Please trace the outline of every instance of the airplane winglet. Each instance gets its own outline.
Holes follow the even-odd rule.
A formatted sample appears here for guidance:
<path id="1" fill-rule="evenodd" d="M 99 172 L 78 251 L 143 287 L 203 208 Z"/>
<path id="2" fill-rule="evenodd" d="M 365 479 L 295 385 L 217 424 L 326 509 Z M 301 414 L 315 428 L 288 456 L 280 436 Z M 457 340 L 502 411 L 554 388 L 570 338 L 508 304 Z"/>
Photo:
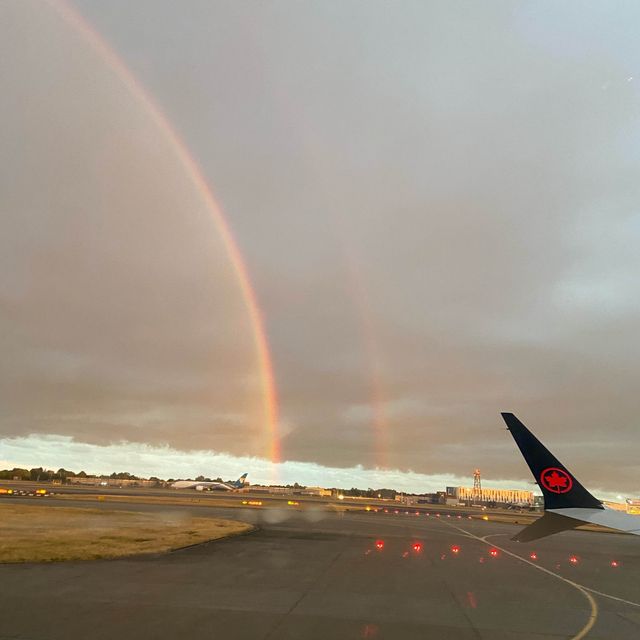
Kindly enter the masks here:
<path id="1" fill-rule="evenodd" d="M 502 412 L 502 416 L 506 424 L 531 471 L 544 496 L 545 510 L 554 509 L 579 508 L 604 509 L 602 503 L 585 489 L 569 471 L 559 461 L 526 427 L 513 413 Z"/>

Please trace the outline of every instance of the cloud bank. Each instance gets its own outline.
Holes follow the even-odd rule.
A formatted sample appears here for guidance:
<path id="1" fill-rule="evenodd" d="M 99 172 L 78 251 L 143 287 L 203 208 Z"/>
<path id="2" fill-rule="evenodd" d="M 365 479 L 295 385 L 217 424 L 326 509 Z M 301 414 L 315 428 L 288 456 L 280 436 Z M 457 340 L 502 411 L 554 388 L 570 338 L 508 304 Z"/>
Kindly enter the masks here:
<path id="1" fill-rule="evenodd" d="M 383 467 L 422 474 L 468 477 L 476 465 L 492 478 L 527 478 L 524 465 L 499 421 L 499 410 L 514 410 L 591 487 L 638 493 L 639 286 L 639 109 L 640 47 L 634 29 L 640 10 L 636 3 L 620 3 L 605 13 L 597 4 L 461 3 L 279 3 L 194 2 L 188 13 L 172 2 L 82 2 L 76 6 L 118 53 L 180 131 L 222 203 L 247 262 L 267 324 L 280 396 L 282 448 L 285 461 L 361 471 Z M 125 441 L 180 451 L 210 450 L 234 456 L 261 457 L 268 448 L 250 326 L 224 248 L 198 194 L 144 110 L 135 105 L 117 77 L 55 13 L 29 2 L 2 6 L 0 71 L 7 87 L 0 98 L 0 189 L 3 232 L 0 236 L 0 433 L 10 437 L 52 433 L 99 446 Z"/>

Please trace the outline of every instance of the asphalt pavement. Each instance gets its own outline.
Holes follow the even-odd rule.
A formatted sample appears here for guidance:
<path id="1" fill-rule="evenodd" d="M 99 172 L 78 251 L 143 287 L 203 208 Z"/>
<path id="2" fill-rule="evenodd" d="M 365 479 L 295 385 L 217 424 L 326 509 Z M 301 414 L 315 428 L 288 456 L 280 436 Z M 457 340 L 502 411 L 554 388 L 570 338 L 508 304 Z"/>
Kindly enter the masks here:
<path id="1" fill-rule="evenodd" d="M 115 560 L 37 565 L 0 565 L 0 640 L 110 639 L 261 639 L 268 640 L 367 638 L 412 640 L 416 638 L 488 640 L 582 638 L 637 639 L 640 635 L 640 544 L 633 536 L 569 531 L 530 545 L 509 541 L 517 526 L 461 518 L 410 513 L 335 514 L 320 510 L 248 509 L 87 502 L 85 506 L 173 513 L 188 511 L 194 515 L 242 519 L 259 525 L 255 533 L 160 555 Z M 35 502 L 44 508 L 69 507 L 71 503 L 53 498 Z"/>

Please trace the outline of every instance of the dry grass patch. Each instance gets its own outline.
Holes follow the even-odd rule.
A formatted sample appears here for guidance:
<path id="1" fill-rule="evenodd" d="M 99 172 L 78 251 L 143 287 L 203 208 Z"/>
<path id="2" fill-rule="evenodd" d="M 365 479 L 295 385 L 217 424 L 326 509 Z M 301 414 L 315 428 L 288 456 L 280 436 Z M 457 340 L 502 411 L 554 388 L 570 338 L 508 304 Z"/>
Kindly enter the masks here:
<path id="1" fill-rule="evenodd" d="M 182 547 L 249 531 L 253 525 L 235 521 L 206 518 L 194 518 L 179 512 L 144 513 L 131 511 L 113 511 L 96 509 L 0 504 L 0 562 L 41 562 L 111 558 L 128 555 L 163 552 Z"/>

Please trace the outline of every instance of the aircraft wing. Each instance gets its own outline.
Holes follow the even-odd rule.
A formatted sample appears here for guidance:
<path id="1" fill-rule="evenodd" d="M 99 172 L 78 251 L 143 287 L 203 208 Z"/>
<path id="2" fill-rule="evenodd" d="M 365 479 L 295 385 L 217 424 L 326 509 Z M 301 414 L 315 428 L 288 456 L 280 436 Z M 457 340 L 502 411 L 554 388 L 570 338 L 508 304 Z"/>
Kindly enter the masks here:
<path id="1" fill-rule="evenodd" d="M 601 501 L 594 497 L 530 431 L 513 413 L 501 413 L 503 418 L 543 494 L 545 505 L 545 512 L 543 516 L 517 534 L 513 539 L 518 541 L 525 542 L 548 536 L 561 531 L 573 529 L 583 524 L 593 524 L 640 536 L 640 517 L 606 508 Z"/>
<path id="2" fill-rule="evenodd" d="M 565 509 L 549 511 L 546 513 L 556 513 L 561 516 L 574 519 L 584 523 L 597 525 L 617 530 L 636 535 L 640 535 L 640 517 L 611 509 L 597 510 L 577 508 L 568 508 Z"/>

